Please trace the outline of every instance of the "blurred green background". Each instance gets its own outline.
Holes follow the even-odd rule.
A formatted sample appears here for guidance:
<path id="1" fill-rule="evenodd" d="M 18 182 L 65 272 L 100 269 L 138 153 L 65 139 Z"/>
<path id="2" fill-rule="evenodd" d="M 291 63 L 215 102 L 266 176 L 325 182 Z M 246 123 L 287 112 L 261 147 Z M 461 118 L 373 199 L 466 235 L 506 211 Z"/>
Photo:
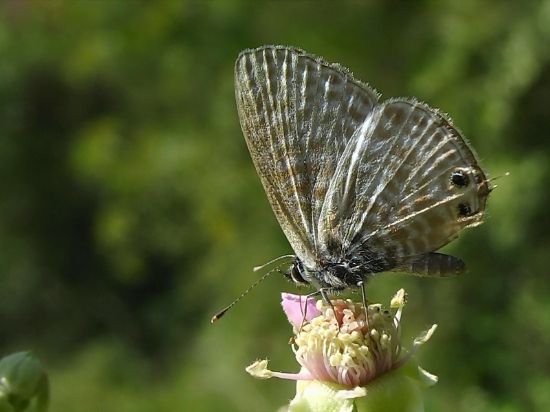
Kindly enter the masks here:
<path id="1" fill-rule="evenodd" d="M 410 302 L 405 311 L 405 333 L 411 337 L 432 323 L 441 325 L 433 339 L 420 352 L 422 366 L 440 376 L 440 383 L 426 392 L 427 411 L 550 411 L 550 211 L 550 1 L 494 2 L 444 0 L 411 2 L 101 1 L 5 1 L 0 7 L 0 341 L 2 354 L 30 349 L 43 361 L 52 381 L 52 411 L 273 411 L 293 396 L 294 383 L 282 381 L 257 381 L 243 371 L 257 357 L 269 357 L 273 370 L 298 370 L 287 342 L 291 332 L 279 308 L 279 292 L 297 290 L 278 275 L 266 281 L 214 327 L 209 324 L 211 314 L 237 296 L 258 277 L 250 268 L 291 251 L 270 209 L 244 143 L 234 103 L 233 63 L 240 50 L 265 44 L 292 44 L 350 68 L 358 78 L 369 82 L 385 96 L 415 96 L 449 113 L 476 149 L 485 169 L 493 176 L 511 172 L 490 196 L 486 224 L 467 231 L 444 250 L 462 257 L 471 269 L 464 277 L 436 280 L 391 274 L 377 276 L 368 287 L 370 300 L 386 302 L 399 287 L 406 287 Z"/>

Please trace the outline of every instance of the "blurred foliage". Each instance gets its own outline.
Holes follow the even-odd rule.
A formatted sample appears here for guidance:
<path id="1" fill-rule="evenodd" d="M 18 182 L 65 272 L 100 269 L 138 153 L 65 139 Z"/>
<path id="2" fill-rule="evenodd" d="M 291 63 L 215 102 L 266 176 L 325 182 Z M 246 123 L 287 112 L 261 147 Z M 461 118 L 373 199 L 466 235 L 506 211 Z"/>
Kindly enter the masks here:
<path id="1" fill-rule="evenodd" d="M 242 138 L 233 97 L 233 63 L 240 50 L 265 44 L 291 44 L 351 68 L 359 79 L 371 82 L 385 96 L 412 95 L 448 112 L 476 148 L 487 171 L 496 176 L 511 172 L 491 195 L 487 223 L 464 234 L 446 249 L 466 260 L 471 272 L 460 278 L 445 280 L 418 279 L 400 275 L 380 275 L 367 289 L 372 300 L 383 301 L 403 285 L 411 297 L 405 326 L 411 336 L 433 322 L 441 324 L 421 364 L 441 377 L 441 383 L 426 393 L 428 411 L 487 411 L 550 411 L 550 285 L 548 281 L 550 257 L 550 139 L 550 1 L 501 2 L 461 1 L 379 2 L 125 1 L 5 1 L 0 7 L 0 314 L 2 352 L 29 349 L 38 354 L 50 374 L 53 411 L 268 411 L 284 404 L 294 391 L 292 382 L 257 382 L 245 374 L 243 368 L 258 357 L 270 357 L 274 369 L 297 370 L 287 341 L 290 331 L 278 306 L 278 292 L 295 288 L 277 276 L 267 281 L 214 327 L 207 323 L 213 312 L 244 290 L 257 276 L 250 267 L 290 251 L 269 207 Z"/>

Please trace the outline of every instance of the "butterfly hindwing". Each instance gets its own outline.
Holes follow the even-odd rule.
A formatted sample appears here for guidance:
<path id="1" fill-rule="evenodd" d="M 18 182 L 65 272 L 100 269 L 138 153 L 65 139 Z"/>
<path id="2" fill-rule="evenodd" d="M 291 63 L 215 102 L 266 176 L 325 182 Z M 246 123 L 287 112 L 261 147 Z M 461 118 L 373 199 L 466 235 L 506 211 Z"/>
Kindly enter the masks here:
<path id="1" fill-rule="evenodd" d="M 484 174 L 477 165 L 474 155 L 461 136 L 444 117 L 425 105 L 411 100 L 389 100 L 377 107 L 370 118 L 350 139 L 331 183 L 319 230 L 325 237 L 321 240 L 326 244 L 330 244 L 328 237 L 338 240 L 340 247 L 334 254 L 351 255 L 364 247 L 383 253 L 397 264 L 405 258 L 436 250 L 454 238 L 461 229 L 480 221 L 489 191 Z M 453 184 L 451 177 L 456 170 L 464 174 L 465 185 Z"/>

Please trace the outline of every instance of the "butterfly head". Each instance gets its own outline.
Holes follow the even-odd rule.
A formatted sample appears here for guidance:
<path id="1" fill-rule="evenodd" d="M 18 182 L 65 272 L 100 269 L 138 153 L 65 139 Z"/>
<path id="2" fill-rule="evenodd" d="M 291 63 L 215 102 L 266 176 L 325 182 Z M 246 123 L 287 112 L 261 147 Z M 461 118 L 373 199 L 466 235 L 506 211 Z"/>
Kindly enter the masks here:
<path id="1" fill-rule="evenodd" d="M 302 262 L 296 257 L 291 263 L 287 271 L 284 272 L 285 277 L 290 280 L 294 282 L 296 285 L 300 286 L 309 285 L 309 283 L 306 279 L 307 275 L 306 276 L 306 271 Z"/>

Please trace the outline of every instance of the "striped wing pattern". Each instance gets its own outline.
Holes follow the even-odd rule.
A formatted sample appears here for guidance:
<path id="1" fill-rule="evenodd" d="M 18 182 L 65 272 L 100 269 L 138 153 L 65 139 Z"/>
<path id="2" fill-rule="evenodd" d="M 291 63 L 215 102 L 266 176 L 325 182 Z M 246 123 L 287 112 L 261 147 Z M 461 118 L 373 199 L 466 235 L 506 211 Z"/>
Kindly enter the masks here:
<path id="1" fill-rule="evenodd" d="M 453 239 L 462 228 L 480 223 L 489 189 L 485 177 L 479 167 L 472 152 L 460 135 L 445 117 L 425 105 L 415 101 L 394 99 L 382 103 L 352 137 L 339 164 L 329 190 L 322 215 L 324 219 L 318 228 L 323 244 L 334 244 L 336 238 L 341 246 L 340 255 L 352 254 L 365 247 L 385 255 L 398 266 L 411 257 L 438 249 Z M 463 187 L 457 187 L 451 183 L 451 174 L 456 170 L 461 170 L 470 177 L 468 184 Z"/>
<path id="2" fill-rule="evenodd" d="M 318 226 L 329 185 L 335 173 L 338 163 L 350 140 L 376 107 L 378 98 L 377 94 L 367 86 L 357 81 L 341 67 L 329 64 L 298 49 L 274 46 L 268 46 L 242 52 L 236 62 L 235 71 L 236 100 L 242 129 L 254 163 L 275 214 L 293 249 L 307 267 L 318 266 L 320 246 L 318 236 Z"/>

